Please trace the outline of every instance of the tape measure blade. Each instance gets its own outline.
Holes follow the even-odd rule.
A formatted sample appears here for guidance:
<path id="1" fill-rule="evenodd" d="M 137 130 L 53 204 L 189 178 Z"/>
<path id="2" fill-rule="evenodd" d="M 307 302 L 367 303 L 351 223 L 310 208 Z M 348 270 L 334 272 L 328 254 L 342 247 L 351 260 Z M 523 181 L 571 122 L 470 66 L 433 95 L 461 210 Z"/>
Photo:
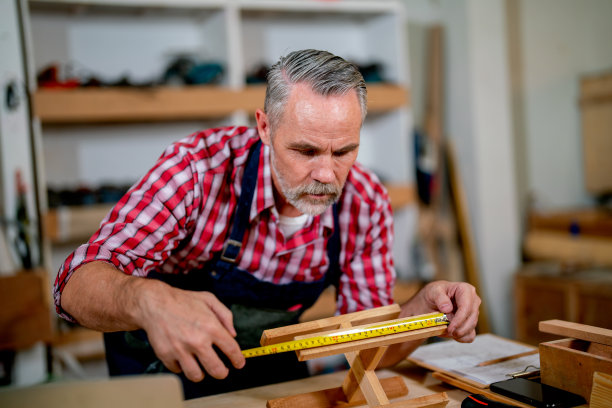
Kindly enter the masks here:
<path id="1" fill-rule="evenodd" d="M 404 337 L 417 339 L 437 335 L 444 332 L 449 321 L 443 313 L 433 313 L 424 315 L 415 316 L 362 325 L 348 328 L 331 330 L 323 332 L 311 333 L 307 335 L 299 336 L 294 340 L 267 345 L 257 348 L 245 350 L 241 353 L 247 357 L 266 355 L 290 351 L 298 351 L 298 358 L 301 359 L 300 353 L 306 356 L 311 354 L 314 356 L 305 358 L 306 359 L 321 357 L 353 350 L 357 347 L 366 348 L 371 348 L 373 343 L 382 345 L 391 344 L 408 340 L 397 340 L 397 334 L 406 334 Z M 440 329 L 429 334 L 428 328 Z M 407 335 L 416 331 L 424 333 Z M 379 344 L 384 340 L 385 344 Z"/>
<path id="2" fill-rule="evenodd" d="M 382 322 L 376 322 L 354 326 L 349 328 L 329 330 L 320 332 L 296 336 L 294 340 L 300 340 L 314 337 L 325 336 L 338 335 L 343 333 L 360 332 L 364 330 L 377 328 L 386 327 L 408 322 L 424 320 L 433 320 L 437 318 L 446 318 L 443 313 L 429 313 L 429 314 L 395 319 Z"/>

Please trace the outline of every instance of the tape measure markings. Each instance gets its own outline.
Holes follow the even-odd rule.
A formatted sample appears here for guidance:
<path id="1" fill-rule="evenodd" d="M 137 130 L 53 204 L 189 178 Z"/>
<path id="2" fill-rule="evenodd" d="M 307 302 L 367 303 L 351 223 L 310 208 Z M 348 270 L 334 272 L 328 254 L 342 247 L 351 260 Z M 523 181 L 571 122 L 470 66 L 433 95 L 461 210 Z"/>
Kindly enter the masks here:
<path id="1" fill-rule="evenodd" d="M 293 340 L 275 344 L 243 350 L 242 353 L 246 358 L 314 348 L 328 345 L 337 344 L 374 337 L 378 337 L 436 326 L 445 325 L 450 322 L 444 313 L 435 313 L 413 318 L 399 319 L 392 322 L 388 322 L 381 324 L 358 328 L 344 330 L 298 340 Z"/>

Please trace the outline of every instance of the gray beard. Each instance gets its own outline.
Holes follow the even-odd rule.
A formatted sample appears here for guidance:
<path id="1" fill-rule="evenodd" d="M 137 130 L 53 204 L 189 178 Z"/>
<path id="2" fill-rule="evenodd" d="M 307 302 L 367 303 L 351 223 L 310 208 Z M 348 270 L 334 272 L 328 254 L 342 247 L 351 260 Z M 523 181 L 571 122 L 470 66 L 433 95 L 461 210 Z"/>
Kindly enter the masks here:
<path id="1" fill-rule="evenodd" d="M 343 186 L 339 187 L 333 184 L 323 183 L 316 181 L 302 186 L 291 187 L 281 172 L 277 171 L 276 160 L 272 146 L 270 146 L 271 154 L 271 164 L 272 170 L 276 176 L 282 194 L 288 202 L 302 213 L 314 216 L 319 215 L 325 212 L 327 208 L 339 200 L 342 192 Z M 309 194 L 320 195 L 326 195 L 325 201 L 310 199 Z"/>

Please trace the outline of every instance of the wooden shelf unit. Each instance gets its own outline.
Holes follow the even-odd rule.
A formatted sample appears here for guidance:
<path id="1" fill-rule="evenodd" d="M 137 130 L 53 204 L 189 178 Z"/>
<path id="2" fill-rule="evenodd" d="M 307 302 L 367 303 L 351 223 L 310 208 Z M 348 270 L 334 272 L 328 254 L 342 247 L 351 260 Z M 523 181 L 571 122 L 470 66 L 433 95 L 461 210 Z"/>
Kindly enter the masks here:
<path id="1" fill-rule="evenodd" d="M 45 124 L 64 124 L 118 122 L 172 121 L 207 119 L 228 116 L 237 111 L 243 111 L 253 114 L 257 108 L 263 108 L 265 93 L 265 85 L 252 85 L 239 90 L 233 90 L 227 87 L 213 86 L 159 87 L 147 88 L 87 88 L 65 89 L 39 89 L 34 96 L 34 113 Z M 409 97 L 407 89 L 399 85 L 383 84 L 368 84 L 368 110 L 373 113 L 393 110 L 407 106 Z"/>
<path id="2" fill-rule="evenodd" d="M 413 204 L 416 200 L 413 185 L 409 76 L 403 2 L 396 0 L 342 0 L 331 2 L 303 0 L 57 0 L 27 0 L 28 52 L 32 57 L 30 77 L 35 82 L 36 73 L 52 65 L 58 68 L 58 80 L 92 77 L 106 83 L 118 83 L 120 78 L 135 83 L 151 83 L 163 78 L 165 71 L 178 56 L 189 56 L 200 62 L 216 62 L 224 68 L 215 85 L 38 89 L 32 95 L 33 114 L 42 126 L 38 127 L 40 145 L 37 149 L 41 165 L 36 170 L 41 189 L 40 207 L 43 214 L 45 246 L 48 260 L 66 248 L 55 248 L 87 239 L 97 228 L 108 208 L 69 207 L 49 210 L 44 190 L 47 186 L 59 189 L 75 189 L 81 186 L 95 187 L 105 184 L 130 184 L 147 170 L 169 143 L 200 129 L 232 125 L 252 125 L 253 112 L 264 105 L 265 85 L 250 85 L 249 76 L 263 66 L 269 66 L 289 51 L 308 48 L 326 49 L 362 66 L 378 64 L 383 82 L 368 82 L 368 115 L 363 127 L 359 161 L 379 174 L 387 183 L 394 211 Z M 397 238 L 397 246 L 406 243 Z M 50 271 L 58 266 L 49 264 Z"/>

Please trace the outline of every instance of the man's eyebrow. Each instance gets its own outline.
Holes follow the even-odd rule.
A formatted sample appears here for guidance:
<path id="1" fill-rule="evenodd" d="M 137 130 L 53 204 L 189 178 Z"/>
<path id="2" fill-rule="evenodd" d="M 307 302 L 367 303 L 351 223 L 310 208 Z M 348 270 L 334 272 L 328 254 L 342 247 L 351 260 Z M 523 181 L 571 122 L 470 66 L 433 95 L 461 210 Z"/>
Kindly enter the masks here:
<path id="1" fill-rule="evenodd" d="M 317 151 L 317 152 L 321 150 L 320 148 L 314 145 L 310 144 L 306 142 L 293 142 L 288 145 L 289 149 L 304 151 L 308 150 L 309 151 Z"/>
<path id="2" fill-rule="evenodd" d="M 335 153 L 345 153 L 353 151 L 357 149 L 358 149 L 359 145 L 358 143 L 354 143 L 342 147 L 334 152 Z"/>
<path id="3" fill-rule="evenodd" d="M 310 144 L 306 142 L 294 142 L 289 144 L 289 148 L 294 150 L 307 151 L 312 151 L 319 152 L 322 150 L 317 146 Z M 353 143 L 342 147 L 334 151 L 334 153 L 342 153 L 349 152 L 355 150 L 359 147 L 359 143 Z"/>

